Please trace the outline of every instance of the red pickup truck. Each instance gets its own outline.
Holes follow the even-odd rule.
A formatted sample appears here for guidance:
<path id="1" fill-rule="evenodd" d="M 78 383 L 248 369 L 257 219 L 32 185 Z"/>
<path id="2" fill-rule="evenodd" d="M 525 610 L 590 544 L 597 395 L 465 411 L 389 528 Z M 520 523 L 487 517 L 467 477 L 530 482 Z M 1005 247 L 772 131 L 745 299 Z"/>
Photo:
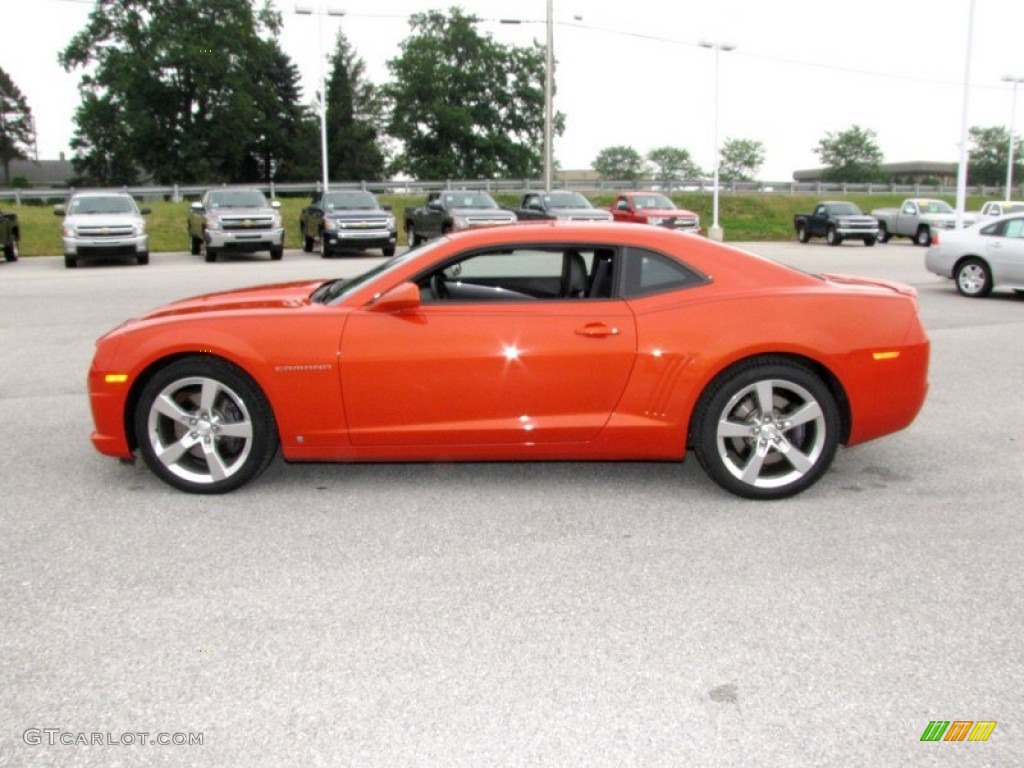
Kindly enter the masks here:
<path id="1" fill-rule="evenodd" d="M 647 224 L 685 231 L 699 232 L 700 227 L 699 215 L 691 211 L 679 208 L 665 195 L 652 192 L 626 192 L 618 194 L 610 209 L 615 221 Z"/>

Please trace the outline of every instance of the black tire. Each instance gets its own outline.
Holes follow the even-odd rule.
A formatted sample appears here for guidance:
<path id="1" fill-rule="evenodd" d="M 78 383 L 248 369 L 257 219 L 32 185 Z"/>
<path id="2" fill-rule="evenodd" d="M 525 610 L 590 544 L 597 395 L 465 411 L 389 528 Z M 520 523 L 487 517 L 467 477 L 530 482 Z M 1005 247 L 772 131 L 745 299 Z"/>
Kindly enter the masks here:
<path id="1" fill-rule="evenodd" d="M 881 223 L 879 225 L 878 237 L 877 238 L 878 242 L 885 244 L 889 241 L 891 237 L 886 228 L 885 224 Z"/>
<path id="2" fill-rule="evenodd" d="M 752 359 L 733 366 L 715 379 L 702 396 L 695 411 L 690 441 L 701 465 L 714 482 L 738 496 L 755 499 L 780 499 L 799 493 L 818 481 L 831 464 L 837 449 L 840 419 L 834 395 L 820 378 L 805 366 L 784 358 L 767 357 Z M 764 396 L 770 396 L 771 403 L 761 402 Z"/>
<path id="3" fill-rule="evenodd" d="M 18 246 L 18 242 L 16 238 L 12 238 L 10 242 L 2 248 L 5 260 L 9 262 L 14 262 L 18 261 L 19 255 Z"/>
<path id="4" fill-rule="evenodd" d="M 993 285 L 990 267 L 982 259 L 975 257 L 970 257 L 957 264 L 955 276 L 957 291 L 963 296 L 973 298 L 985 298 L 991 293 Z"/>
<path id="5" fill-rule="evenodd" d="M 421 241 L 416 234 L 414 224 L 410 221 L 405 224 L 407 237 L 407 241 L 410 248 L 414 248 L 419 245 Z"/>
<path id="6" fill-rule="evenodd" d="M 271 260 L 278 261 L 282 260 L 284 253 L 284 248 L 283 244 L 278 246 L 274 246 L 270 248 L 270 256 Z"/>
<path id="7" fill-rule="evenodd" d="M 138 254 L 136 258 L 138 265 L 149 265 L 150 256 L 149 251 Z"/>
<path id="8" fill-rule="evenodd" d="M 826 233 L 826 241 L 831 246 L 839 246 L 843 241 L 843 237 L 839 234 L 834 226 L 829 226 Z"/>
<path id="9" fill-rule="evenodd" d="M 142 390 L 132 419 L 142 458 L 155 474 L 173 487 L 192 493 L 215 494 L 231 491 L 254 479 L 267 467 L 277 450 L 279 442 L 275 420 L 267 399 L 256 383 L 238 367 L 218 358 L 194 356 L 180 359 L 157 372 Z M 208 402 L 209 411 L 203 410 L 203 400 Z"/>
<path id="10" fill-rule="evenodd" d="M 202 250 L 204 259 L 207 263 L 211 263 L 215 262 L 219 253 L 217 249 L 211 247 L 204 241 L 202 244 Z"/>
<path id="11" fill-rule="evenodd" d="M 319 250 L 321 258 L 330 258 L 332 254 L 328 240 L 324 236 L 324 234 L 321 230 L 319 241 Z"/>
<path id="12" fill-rule="evenodd" d="M 926 226 L 921 226 L 915 235 L 914 240 L 915 244 L 922 247 L 930 246 L 931 242 L 931 236 L 930 229 Z"/>
<path id="13" fill-rule="evenodd" d="M 806 225 L 800 223 L 797 227 L 797 238 L 799 242 L 805 244 L 809 242 L 810 238 Z"/>
<path id="14" fill-rule="evenodd" d="M 64 258 L 64 262 L 65 268 L 73 268 L 77 267 L 77 258 L 73 256 L 65 255 Z"/>
<path id="15" fill-rule="evenodd" d="M 202 239 L 190 235 L 190 251 L 191 255 L 199 255 L 202 251 Z"/>
<path id="16" fill-rule="evenodd" d="M 865 246 L 869 247 L 873 247 L 876 243 L 877 238 L 873 236 L 865 237 L 863 241 Z"/>
<path id="17" fill-rule="evenodd" d="M 392 245 L 383 247 L 382 252 L 383 256 L 389 258 L 394 256 L 396 251 L 396 247 Z"/>
<path id="18" fill-rule="evenodd" d="M 302 250 L 307 253 L 312 253 L 314 249 L 314 238 L 308 235 L 309 234 L 304 234 L 303 239 L 303 246 Z M 303 233 L 305 230 L 303 227 Z"/>

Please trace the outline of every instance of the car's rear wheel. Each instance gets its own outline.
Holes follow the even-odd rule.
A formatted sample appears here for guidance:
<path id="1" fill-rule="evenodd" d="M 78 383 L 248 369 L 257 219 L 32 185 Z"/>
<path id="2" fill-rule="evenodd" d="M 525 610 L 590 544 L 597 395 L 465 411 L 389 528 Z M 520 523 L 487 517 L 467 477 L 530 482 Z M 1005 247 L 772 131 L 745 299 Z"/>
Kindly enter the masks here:
<path id="1" fill-rule="evenodd" d="M 931 235 L 930 230 L 927 226 L 923 226 L 918 229 L 915 238 L 915 243 L 919 246 L 926 247 L 931 244 Z"/>
<path id="2" fill-rule="evenodd" d="M 18 248 L 18 240 L 13 238 L 3 249 L 4 259 L 9 262 L 13 262 L 17 261 L 19 257 Z"/>
<path id="3" fill-rule="evenodd" d="M 991 293 L 992 287 L 991 271 L 985 262 L 977 258 L 967 258 L 957 266 L 956 275 L 956 284 L 958 292 L 965 297 L 979 298 L 986 297 Z"/>
<path id="4" fill-rule="evenodd" d="M 223 493 L 239 487 L 259 475 L 271 461 L 279 445 L 274 417 L 265 396 L 251 378 L 232 364 L 215 358 L 187 357 L 175 362 L 158 372 L 143 388 L 134 415 L 134 428 L 143 458 L 152 471 L 171 486 L 193 493 Z"/>
<path id="5" fill-rule="evenodd" d="M 881 223 L 879 225 L 878 238 L 878 242 L 883 243 L 883 244 L 888 242 L 890 238 L 890 234 L 889 234 L 885 225 Z"/>
<path id="6" fill-rule="evenodd" d="M 841 244 L 844 238 L 839 234 L 834 226 L 830 226 L 827 231 L 826 236 L 827 243 L 831 246 L 837 246 Z"/>
<path id="7" fill-rule="evenodd" d="M 711 478 L 722 487 L 742 497 L 760 499 L 784 498 L 800 492 L 814 484 L 830 466 L 838 446 L 839 416 L 835 398 L 821 378 L 803 365 L 780 358 L 760 358 L 735 366 L 717 379 L 702 397 L 697 409 L 692 443 L 700 463 Z"/>
<path id="8" fill-rule="evenodd" d="M 414 224 L 411 222 L 407 222 L 406 225 L 407 241 L 410 248 L 413 248 L 420 244 L 420 240 L 416 234 Z"/>
<path id="9" fill-rule="evenodd" d="M 800 243 L 808 243 L 810 239 L 810 236 L 807 229 L 805 225 L 802 224 L 797 227 L 797 238 Z"/>
<path id="10" fill-rule="evenodd" d="M 308 235 L 309 234 L 304 234 L 303 239 L 303 246 L 302 250 L 307 253 L 312 253 L 314 249 L 314 238 Z"/>

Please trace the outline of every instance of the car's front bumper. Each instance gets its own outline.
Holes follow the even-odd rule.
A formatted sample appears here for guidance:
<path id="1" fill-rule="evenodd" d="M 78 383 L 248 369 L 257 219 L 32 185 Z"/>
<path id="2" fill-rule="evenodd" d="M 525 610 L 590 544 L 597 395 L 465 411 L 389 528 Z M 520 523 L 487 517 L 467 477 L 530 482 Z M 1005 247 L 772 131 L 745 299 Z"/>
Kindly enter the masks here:
<path id="1" fill-rule="evenodd" d="M 77 257 L 129 256 L 148 252 L 148 234 L 119 237 L 61 237 L 64 255 Z"/>
<path id="2" fill-rule="evenodd" d="M 265 250 L 273 247 L 283 247 L 285 231 L 283 227 L 275 229 L 236 231 L 215 230 L 207 229 L 205 233 L 207 247 L 218 250 L 251 251 Z"/>

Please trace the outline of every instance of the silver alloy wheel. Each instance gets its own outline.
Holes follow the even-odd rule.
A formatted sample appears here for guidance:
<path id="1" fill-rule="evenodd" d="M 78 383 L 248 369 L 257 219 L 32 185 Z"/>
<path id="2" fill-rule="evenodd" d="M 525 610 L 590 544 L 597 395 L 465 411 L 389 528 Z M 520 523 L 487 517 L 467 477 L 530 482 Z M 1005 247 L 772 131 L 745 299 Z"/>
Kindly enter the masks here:
<path id="1" fill-rule="evenodd" d="M 983 294 L 988 283 L 988 275 L 983 265 L 976 261 L 971 261 L 964 264 L 957 273 L 957 284 L 961 294 L 968 296 L 977 296 Z"/>
<path id="2" fill-rule="evenodd" d="M 733 477 L 751 487 L 768 489 L 785 487 L 797 481 L 816 466 L 826 446 L 827 437 L 826 420 L 822 407 L 810 391 L 791 381 L 780 379 L 763 379 L 742 388 L 728 401 L 718 418 L 716 430 L 716 448 L 724 466 Z"/>
<path id="3" fill-rule="evenodd" d="M 217 483 L 231 477 L 245 466 L 253 446 L 254 432 L 253 421 L 246 403 L 234 390 L 216 379 L 200 376 L 191 376 L 172 381 L 154 398 L 148 414 L 147 425 L 148 440 L 156 457 L 169 472 L 183 480 L 200 485 Z"/>

